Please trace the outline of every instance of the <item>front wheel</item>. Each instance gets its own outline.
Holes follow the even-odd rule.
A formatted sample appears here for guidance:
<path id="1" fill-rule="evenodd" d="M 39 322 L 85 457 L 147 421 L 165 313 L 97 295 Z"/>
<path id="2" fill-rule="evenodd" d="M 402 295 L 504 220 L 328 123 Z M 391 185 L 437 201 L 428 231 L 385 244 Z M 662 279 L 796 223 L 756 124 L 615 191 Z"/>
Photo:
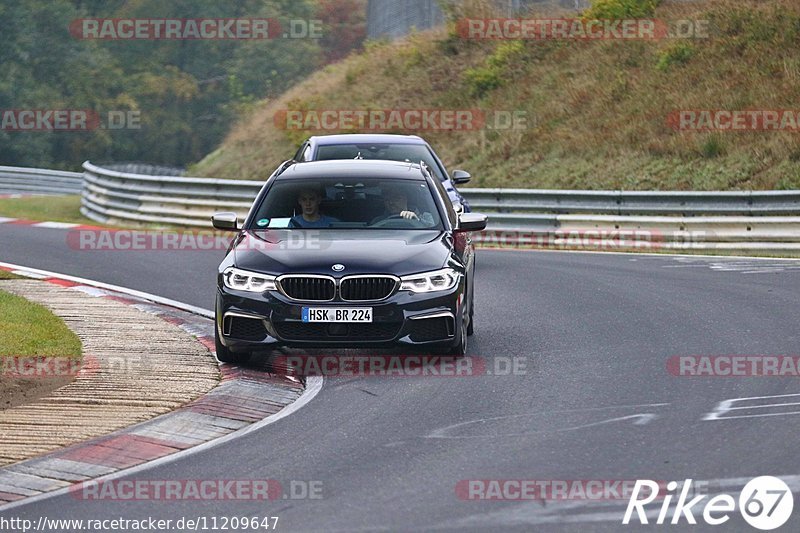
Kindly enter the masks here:
<path id="1" fill-rule="evenodd" d="M 215 343 L 216 357 L 220 362 L 239 365 L 245 362 L 249 359 L 249 354 L 245 353 L 239 353 L 233 352 L 223 345 L 219 337 L 219 333 L 215 326 Z"/>
<path id="2" fill-rule="evenodd" d="M 473 266 L 469 280 L 470 279 L 468 295 L 469 299 L 469 307 L 468 318 L 467 335 L 471 337 L 474 333 L 474 283 L 475 267 L 473 262 Z"/>
<path id="3" fill-rule="evenodd" d="M 468 320 L 467 333 L 468 336 L 472 336 L 474 333 L 474 294 L 471 294 L 470 299 L 470 307 Z"/>
<path id="4" fill-rule="evenodd" d="M 468 326 L 467 326 L 463 317 L 462 318 L 462 322 L 459 329 L 459 340 L 455 345 L 448 349 L 446 353 L 453 356 L 462 357 L 466 355 L 467 347 Z"/>

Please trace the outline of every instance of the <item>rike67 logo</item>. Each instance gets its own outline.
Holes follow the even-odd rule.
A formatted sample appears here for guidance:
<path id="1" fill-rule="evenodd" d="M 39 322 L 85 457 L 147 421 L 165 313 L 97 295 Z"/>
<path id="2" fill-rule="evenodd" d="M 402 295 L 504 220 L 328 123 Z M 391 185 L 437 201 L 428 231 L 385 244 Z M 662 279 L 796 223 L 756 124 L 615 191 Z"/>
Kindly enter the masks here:
<path id="1" fill-rule="evenodd" d="M 655 524 L 679 524 L 684 518 L 688 524 L 697 524 L 694 512 L 701 512 L 703 521 L 710 525 L 720 525 L 727 522 L 737 507 L 737 501 L 730 494 L 717 494 L 702 505 L 701 503 L 708 495 L 702 494 L 688 499 L 692 491 L 692 479 L 685 479 L 678 495 L 679 484 L 673 480 L 666 485 L 666 494 L 659 490 L 659 483 L 651 480 L 637 480 L 621 524 L 629 525 L 635 511 L 639 524 L 648 524 L 648 517 L 653 518 L 655 507 L 645 511 L 645 506 L 657 500 L 662 500 Z M 744 487 L 738 497 L 738 509 L 745 521 L 753 527 L 762 530 L 772 530 L 784 525 L 791 515 L 793 508 L 793 495 L 787 484 L 778 478 L 770 476 L 760 476 L 749 481 Z M 676 494 L 678 497 L 674 509 L 670 510 L 671 502 Z"/>

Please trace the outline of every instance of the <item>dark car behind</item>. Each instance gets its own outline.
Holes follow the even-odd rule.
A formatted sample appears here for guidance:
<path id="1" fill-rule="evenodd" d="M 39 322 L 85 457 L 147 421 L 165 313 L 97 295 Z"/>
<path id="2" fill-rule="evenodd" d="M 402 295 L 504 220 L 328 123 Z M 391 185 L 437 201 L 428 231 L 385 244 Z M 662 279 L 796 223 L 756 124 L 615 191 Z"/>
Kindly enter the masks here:
<path id="1" fill-rule="evenodd" d="M 424 162 L 430 170 L 442 183 L 457 211 L 470 212 L 470 205 L 466 198 L 457 190 L 456 185 L 466 184 L 471 178 L 470 174 L 462 170 L 455 170 L 450 174 L 441 160 L 427 141 L 416 135 L 382 134 L 335 134 L 337 135 L 313 136 L 302 143 L 293 160 L 300 162 L 343 159 L 356 159 L 404 161 L 414 163 Z"/>

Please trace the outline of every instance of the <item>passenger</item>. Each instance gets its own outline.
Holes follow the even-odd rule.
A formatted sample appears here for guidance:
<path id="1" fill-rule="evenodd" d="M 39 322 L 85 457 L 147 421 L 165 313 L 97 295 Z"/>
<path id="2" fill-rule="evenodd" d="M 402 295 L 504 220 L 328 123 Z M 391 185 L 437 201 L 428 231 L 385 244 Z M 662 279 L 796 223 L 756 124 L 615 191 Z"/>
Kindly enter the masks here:
<path id="1" fill-rule="evenodd" d="M 289 228 L 326 228 L 330 227 L 332 223 L 339 222 L 336 218 L 327 216 L 320 213 L 319 207 L 324 196 L 320 190 L 315 188 L 304 188 L 298 193 L 297 201 L 301 209 L 301 213 L 292 217 L 289 224 Z"/>
<path id="2" fill-rule="evenodd" d="M 385 212 L 371 221 L 370 226 L 393 217 L 402 217 L 403 219 L 420 221 L 428 225 L 433 225 L 434 221 L 433 216 L 427 212 L 420 213 L 416 210 L 409 208 L 408 203 L 408 193 L 404 188 L 397 186 L 388 186 L 384 188 L 383 193 Z"/>

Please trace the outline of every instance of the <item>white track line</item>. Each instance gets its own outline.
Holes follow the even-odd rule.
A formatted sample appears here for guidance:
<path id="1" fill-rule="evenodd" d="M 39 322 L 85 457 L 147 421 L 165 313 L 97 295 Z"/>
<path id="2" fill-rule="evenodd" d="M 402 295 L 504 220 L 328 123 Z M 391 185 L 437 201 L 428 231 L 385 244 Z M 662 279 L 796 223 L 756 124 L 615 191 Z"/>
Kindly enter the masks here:
<path id="1" fill-rule="evenodd" d="M 27 272 L 32 273 L 36 278 L 46 277 L 50 277 L 87 285 L 133 296 L 172 307 L 205 317 L 213 319 L 214 315 L 213 311 L 207 310 L 178 301 L 131 289 L 78 277 L 48 271 L 2 262 L 0 262 L 0 267 L 10 268 L 16 273 L 23 275 Z"/>
<path id="2" fill-rule="evenodd" d="M 74 228 L 80 225 L 75 223 L 51 222 L 39 222 L 32 224 L 32 226 L 41 228 L 60 229 L 67 229 Z"/>

